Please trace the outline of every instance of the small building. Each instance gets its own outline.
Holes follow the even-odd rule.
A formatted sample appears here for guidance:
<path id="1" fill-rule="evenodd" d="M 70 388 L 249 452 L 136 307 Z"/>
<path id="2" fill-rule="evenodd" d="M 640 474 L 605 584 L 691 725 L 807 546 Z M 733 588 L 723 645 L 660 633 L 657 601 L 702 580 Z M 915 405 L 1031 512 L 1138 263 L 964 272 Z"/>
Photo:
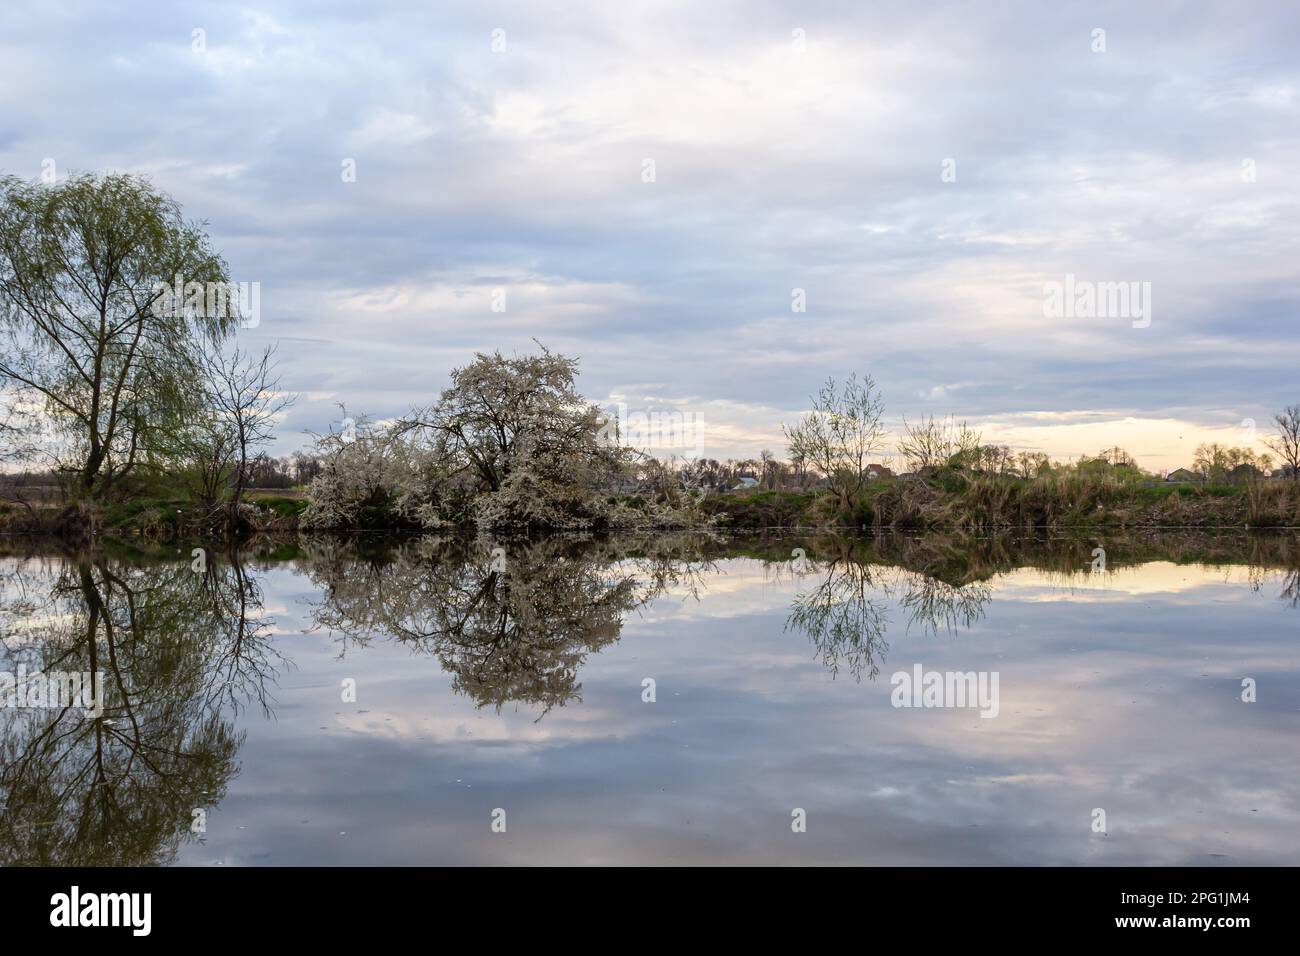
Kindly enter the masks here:
<path id="1" fill-rule="evenodd" d="M 757 487 L 759 483 L 756 477 L 749 475 L 742 475 L 737 478 L 738 483 L 733 490 L 747 490 Z"/>
<path id="2" fill-rule="evenodd" d="M 891 470 L 883 465 L 877 464 L 868 464 L 867 479 L 890 478 L 895 477 Z"/>
<path id="3" fill-rule="evenodd" d="M 1242 463 L 1231 470 L 1228 474 L 1227 479 L 1229 483 L 1236 484 L 1245 484 L 1253 480 L 1265 477 L 1265 473 L 1252 464 L 1246 463 Z"/>
<path id="4" fill-rule="evenodd" d="M 1185 468 L 1179 468 L 1169 472 L 1165 479 L 1166 482 L 1175 483 L 1199 483 L 1202 481 L 1201 476 Z"/>

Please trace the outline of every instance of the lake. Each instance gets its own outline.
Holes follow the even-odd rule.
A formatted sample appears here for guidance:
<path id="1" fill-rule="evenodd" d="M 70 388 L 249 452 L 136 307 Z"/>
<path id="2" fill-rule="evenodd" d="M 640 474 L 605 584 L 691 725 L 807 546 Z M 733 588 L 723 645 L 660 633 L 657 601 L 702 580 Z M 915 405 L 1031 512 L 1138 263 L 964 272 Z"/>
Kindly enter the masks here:
<path id="1" fill-rule="evenodd" d="M 240 554 L 141 544 L 74 554 L 11 538 L 0 546 L 0 672 L 11 675 L 0 717 L 0 865 L 506 864 L 1279 865 L 1293 863 L 1300 832 L 1300 536 L 1176 535 L 1107 539 L 846 538 L 807 534 L 736 537 L 701 535 L 501 542 L 439 538 L 314 537 L 256 543 Z M 56 699 L 56 681 L 87 674 L 80 698 Z"/>

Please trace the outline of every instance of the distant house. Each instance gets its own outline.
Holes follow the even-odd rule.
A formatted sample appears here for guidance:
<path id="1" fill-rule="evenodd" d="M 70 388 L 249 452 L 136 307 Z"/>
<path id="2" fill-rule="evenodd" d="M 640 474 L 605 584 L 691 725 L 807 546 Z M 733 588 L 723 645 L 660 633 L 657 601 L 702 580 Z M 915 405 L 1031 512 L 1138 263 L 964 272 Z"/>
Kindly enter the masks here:
<path id="1" fill-rule="evenodd" d="M 1235 467 L 1228 473 L 1227 480 L 1233 484 L 1245 484 L 1252 480 L 1264 477 L 1264 472 L 1253 465 L 1248 463 L 1244 463 Z"/>
<path id="2" fill-rule="evenodd" d="M 1185 468 L 1180 468 L 1171 472 L 1166 476 L 1165 481 L 1172 483 L 1198 483 L 1202 480 L 1199 475 Z"/>
<path id="3" fill-rule="evenodd" d="M 878 464 L 868 464 L 867 479 L 888 478 L 894 477 L 894 474 L 885 466 Z"/>
<path id="4" fill-rule="evenodd" d="M 1271 473 L 1270 478 L 1278 480 L 1294 478 L 1294 469 L 1289 465 L 1287 465 L 1275 470 Z"/>
<path id="5" fill-rule="evenodd" d="M 738 477 L 738 484 L 732 490 L 737 491 L 751 489 L 757 487 L 759 482 L 756 477 L 748 475 L 743 475 Z"/>

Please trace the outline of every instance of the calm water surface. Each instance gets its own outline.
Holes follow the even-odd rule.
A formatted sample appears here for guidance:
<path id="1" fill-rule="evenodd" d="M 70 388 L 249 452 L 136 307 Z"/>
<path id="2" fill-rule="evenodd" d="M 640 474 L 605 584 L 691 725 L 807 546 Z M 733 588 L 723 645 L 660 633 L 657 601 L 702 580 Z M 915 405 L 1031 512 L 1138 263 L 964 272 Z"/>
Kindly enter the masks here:
<path id="1" fill-rule="evenodd" d="M 0 672 L 94 671 L 105 676 L 105 710 L 25 706 L 0 709 L 0 864 L 812 864 L 1296 864 L 1300 848 L 1300 541 L 1293 536 L 1090 541 L 660 537 L 603 542 L 559 540 L 517 545 L 416 538 L 393 541 L 323 538 L 260 547 L 239 556 L 171 550 L 60 555 L 10 539 L 0 560 Z M 997 716 L 983 718 L 978 707 L 893 707 L 892 676 L 922 670 L 997 675 Z"/>

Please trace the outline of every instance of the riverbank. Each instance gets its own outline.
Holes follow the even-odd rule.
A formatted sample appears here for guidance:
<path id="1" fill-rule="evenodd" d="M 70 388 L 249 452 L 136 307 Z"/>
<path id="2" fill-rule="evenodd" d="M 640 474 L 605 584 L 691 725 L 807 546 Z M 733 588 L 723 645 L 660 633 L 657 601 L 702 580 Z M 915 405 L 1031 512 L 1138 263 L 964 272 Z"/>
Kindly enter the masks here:
<path id="1" fill-rule="evenodd" d="M 888 479 L 872 482 L 847 513 L 827 494 L 773 490 L 707 497 L 701 508 L 725 528 L 787 527 L 836 527 L 879 530 L 918 530 L 984 532 L 997 531 L 1190 528 L 1300 528 L 1300 481 L 1272 481 L 1249 485 L 1148 485 L 1084 477 L 1025 479 L 948 474 L 929 481 Z"/>
<path id="2" fill-rule="evenodd" d="M 401 555 L 420 555 L 430 560 L 490 565 L 498 548 L 508 563 L 539 551 L 546 559 L 526 562 L 525 567 L 596 554 L 609 561 L 682 561 L 707 563 L 732 558 L 747 558 L 779 570 L 806 571 L 810 565 L 885 565 L 919 573 L 955 586 L 987 580 L 1015 568 L 1029 568 L 1066 577 L 1156 562 L 1203 566 L 1243 565 L 1292 571 L 1300 568 L 1300 529 L 1132 529 L 1125 531 L 1014 532 L 987 534 L 888 531 L 857 533 L 834 529 L 769 529 L 620 533 L 564 533 L 496 539 L 471 534 L 287 531 L 256 533 L 236 543 L 200 538 L 165 540 L 103 534 L 83 543 L 56 536 L 0 534 L 0 559 L 59 556 L 80 561 L 112 560 L 141 566 L 182 561 L 190 564 L 202 550 L 204 566 L 225 562 L 251 562 L 259 567 L 290 563 L 305 568 L 341 557 L 368 565 L 389 563 Z"/>
<path id="3" fill-rule="evenodd" d="M 1300 527 L 1300 481 L 1269 481 L 1246 485 L 1140 484 L 1087 477 L 1024 479 L 946 474 L 927 480 L 882 479 L 871 484 L 847 510 L 824 491 L 764 490 L 706 494 L 693 505 L 694 520 L 679 527 L 747 531 L 777 528 L 803 529 L 991 533 L 1011 531 L 1074 531 L 1167 529 L 1255 529 Z M 224 521 L 182 500 L 135 499 L 98 506 L 79 504 L 18 505 L 0 502 L 0 532 L 75 538 L 99 535 L 163 540 L 231 538 Z M 238 536 L 297 531 L 309 502 L 301 491 L 254 492 L 239 513 L 242 527 Z M 427 531 L 385 509 L 375 509 L 354 525 L 326 530 Z M 645 504 L 635 495 L 617 498 L 633 510 Z M 611 529 L 592 527 L 572 530 L 603 532 Z"/>
<path id="4" fill-rule="evenodd" d="M 161 540 L 202 538 L 225 540 L 259 533 L 292 532 L 298 530 L 298 520 L 307 507 L 307 499 L 301 495 L 255 495 L 240 509 L 241 529 L 237 536 L 230 533 L 223 513 L 213 514 L 186 500 L 136 498 L 100 505 L 84 502 L 62 503 L 26 503 L 0 502 L 0 533 L 61 537 L 73 540 L 102 535 L 125 538 L 138 537 Z"/>

